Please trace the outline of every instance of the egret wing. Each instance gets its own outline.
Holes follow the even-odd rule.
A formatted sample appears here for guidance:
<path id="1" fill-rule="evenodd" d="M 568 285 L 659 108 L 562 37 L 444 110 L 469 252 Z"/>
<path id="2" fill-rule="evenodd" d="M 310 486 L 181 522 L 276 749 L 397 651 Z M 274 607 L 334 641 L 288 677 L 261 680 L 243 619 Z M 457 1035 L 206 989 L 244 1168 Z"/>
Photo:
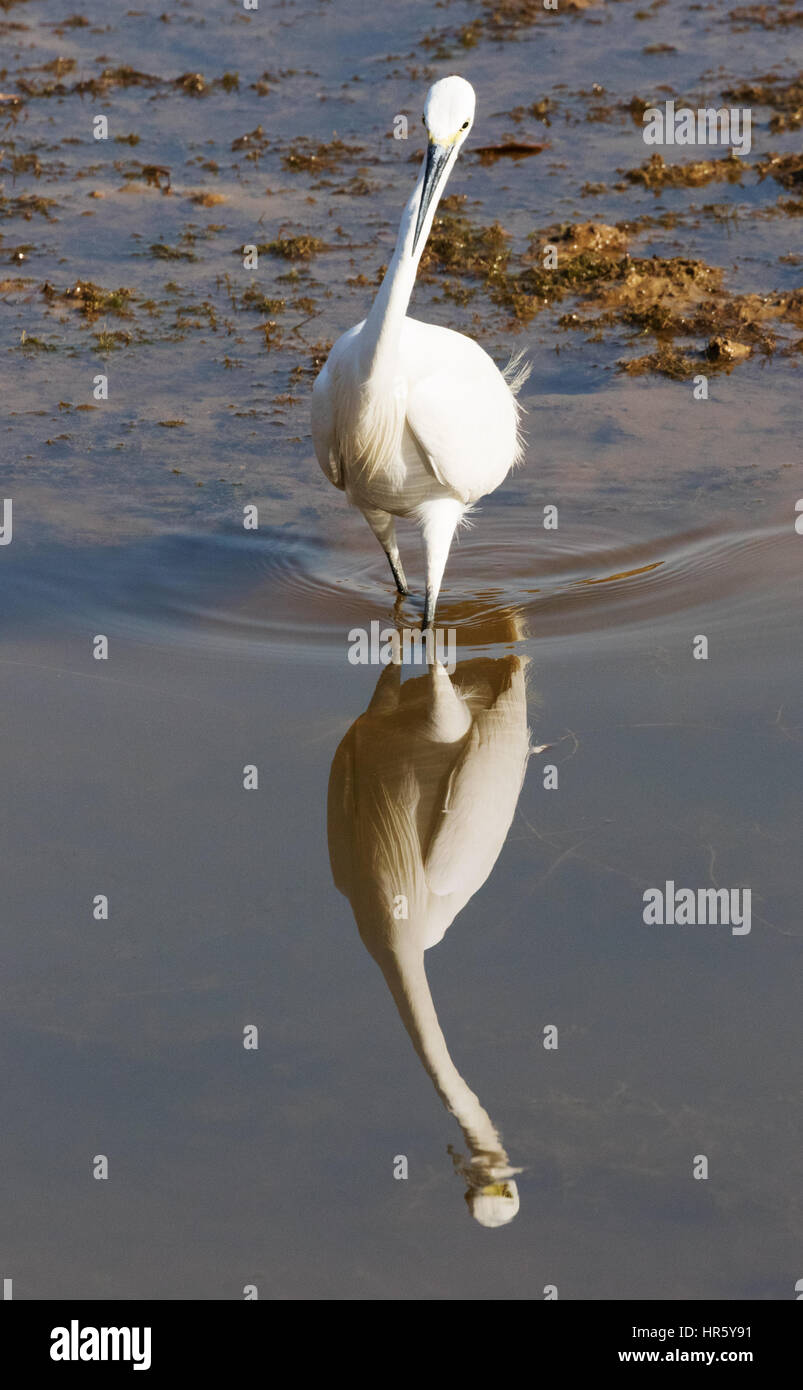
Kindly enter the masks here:
<path id="1" fill-rule="evenodd" d="M 517 458 L 517 407 L 506 381 L 493 362 L 477 344 L 459 334 L 449 333 L 448 340 L 457 339 L 457 351 L 441 354 L 439 365 L 411 382 L 407 401 L 407 424 L 435 477 L 467 505 L 485 495 L 500 484 Z"/>
<path id="2" fill-rule="evenodd" d="M 311 433 L 316 456 L 322 471 L 337 488 L 343 491 L 345 486 L 342 465 L 336 454 L 332 376 L 326 365 L 314 383 L 311 404 Z"/>

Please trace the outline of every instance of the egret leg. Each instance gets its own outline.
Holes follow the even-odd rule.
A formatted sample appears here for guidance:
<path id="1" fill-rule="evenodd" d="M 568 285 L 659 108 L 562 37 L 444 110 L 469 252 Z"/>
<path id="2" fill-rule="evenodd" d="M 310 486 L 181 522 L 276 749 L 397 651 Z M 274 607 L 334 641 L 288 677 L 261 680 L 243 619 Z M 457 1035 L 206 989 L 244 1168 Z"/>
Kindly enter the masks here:
<path id="1" fill-rule="evenodd" d="M 396 540 L 394 519 L 390 513 L 380 509 L 372 509 L 362 512 L 387 556 L 396 586 L 400 595 L 407 596 L 409 591 Z"/>
<path id="2" fill-rule="evenodd" d="M 426 560 L 426 589 L 423 628 L 429 628 L 433 624 L 435 611 L 444 571 L 455 529 L 466 509 L 464 504 L 453 498 L 443 498 L 429 502 L 422 503 L 417 511 L 422 528 Z"/>
<path id="3" fill-rule="evenodd" d="M 397 589 L 399 594 L 403 597 L 409 595 L 409 588 L 406 579 L 397 546 L 394 551 L 386 550 L 386 553 Z"/>

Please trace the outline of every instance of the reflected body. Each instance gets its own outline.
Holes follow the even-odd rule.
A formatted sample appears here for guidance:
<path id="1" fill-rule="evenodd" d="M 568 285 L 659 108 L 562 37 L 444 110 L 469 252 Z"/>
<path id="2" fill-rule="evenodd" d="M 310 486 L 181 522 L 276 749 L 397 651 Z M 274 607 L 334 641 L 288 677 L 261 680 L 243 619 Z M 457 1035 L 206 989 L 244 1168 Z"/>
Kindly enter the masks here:
<path id="1" fill-rule="evenodd" d="M 425 627 L 432 622 L 454 531 L 469 508 L 501 483 L 521 454 L 517 392 L 528 372 L 513 362 L 504 374 L 473 338 L 406 316 L 419 262 L 443 191 L 474 118 L 475 98 L 470 84 L 455 75 L 437 82 L 428 93 L 424 115 L 429 143 L 419 179 L 402 216 L 394 254 L 368 317 L 339 338 L 314 386 L 312 400 L 312 438 L 323 473 L 361 510 L 387 555 L 399 593 L 406 595 L 408 589 L 395 534 L 395 517 L 412 517 L 422 529 L 426 562 Z"/>
<path id="2" fill-rule="evenodd" d="M 517 1213 L 519 1202 L 514 1173 L 493 1122 L 452 1062 L 440 1027 L 425 972 L 424 952 L 440 941 L 455 917 L 487 879 L 503 846 L 515 811 L 530 750 L 523 663 L 516 657 L 462 662 L 451 679 L 438 663 L 424 676 L 401 684 L 399 666 L 384 670 L 367 711 L 353 725 L 335 753 L 330 778 L 328 804 L 329 851 L 335 885 L 350 900 L 362 940 L 381 969 L 415 1048 L 446 1107 L 457 1117 L 470 1151 L 470 1160 L 455 1160 L 467 1184 L 466 1198 L 475 1218 L 485 1226 L 503 1225 Z"/>

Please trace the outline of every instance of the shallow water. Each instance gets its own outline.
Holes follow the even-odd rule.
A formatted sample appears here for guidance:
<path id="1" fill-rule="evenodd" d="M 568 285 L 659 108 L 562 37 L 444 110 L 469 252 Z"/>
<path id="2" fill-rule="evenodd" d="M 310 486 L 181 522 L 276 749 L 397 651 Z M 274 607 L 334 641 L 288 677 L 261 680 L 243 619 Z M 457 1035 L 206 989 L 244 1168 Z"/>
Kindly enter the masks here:
<path id="1" fill-rule="evenodd" d="M 616 374 L 617 359 L 645 349 L 613 329 L 597 340 L 557 326 L 568 303 L 515 330 L 482 289 L 463 306 L 443 296 L 437 278 L 417 288 L 414 312 L 476 334 L 497 355 L 527 349 L 527 462 L 481 507 L 451 555 L 437 620 L 457 633 L 459 663 L 526 659 L 526 712 L 535 752 L 495 864 L 425 961 L 438 1018 L 454 1063 L 495 1127 L 515 1175 L 521 1209 L 503 1231 L 481 1230 L 465 1208 L 467 1140 L 434 1091 L 330 869 L 326 798 L 335 751 L 371 700 L 381 671 L 348 663 L 350 630 L 419 620 L 422 567 L 413 534 L 399 534 L 413 596 L 395 607 L 382 552 L 317 470 L 307 438 L 308 395 L 323 345 L 363 314 L 418 157 L 416 106 L 431 78 L 459 68 L 480 92 L 477 145 L 512 133 L 551 142 L 544 154 L 516 163 L 465 158 L 454 178 L 479 223 L 501 218 L 516 242 L 556 220 L 633 220 L 658 206 L 682 212 L 681 225 L 640 232 L 639 254 L 699 256 L 725 268 L 735 291 L 794 288 L 800 219 L 768 213 L 780 192 L 757 180 L 692 189 L 613 192 L 615 171 L 645 158 L 639 132 L 619 106 L 666 85 L 692 100 L 772 70 L 788 75 L 800 28 L 733 23 L 729 7 L 611 5 L 523 27 L 505 41 L 421 43 L 433 27 L 457 32 L 482 12 L 475 4 L 422 7 L 261 3 L 259 18 L 211 5 L 175 6 L 166 22 L 89 5 L 90 28 L 57 26 L 72 6 L 31 2 L 6 9 L 4 93 L 35 65 L 75 56 L 66 84 L 123 62 L 164 82 L 97 95 L 31 96 L 7 118 L 9 149 L 39 152 L 43 173 L 6 177 L 4 194 L 54 197 L 53 215 L 3 220 L 5 361 L 3 495 L 14 498 L 14 541 L 2 548 L 3 1042 L 11 1060 L 3 1134 L 5 1271 L 18 1298 L 238 1298 L 254 1282 L 262 1298 L 537 1299 L 553 1284 L 562 1298 L 789 1299 L 800 1276 L 799 947 L 801 538 L 793 529 L 801 476 L 798 358 L 758 356 L 711 380 L 711 400 L 694 402 L 690 382 Z M 642 894 L 666 883 L 752 889 L 752 927 L 644 925 Z M 307 231 L 333 248 L 303 263 L 260 257 L 259 290 L 287 300 L 269 351 L 262 315 L 243 308 L 239 245 Z M 61 292 L 81 278 L 136 290 L 133 319 L 88 318 L 40 293 L 44 281 Z M 290 171 L 281 160 L 299 137 L 330 141 L 333 132 L 359 148 L 323 174 Z M 560 108 L 551 125 L 515 123 L 506 113 L 550 93 Z M 94 143 L 90 117 L 101 108 L 140 145 Z M 190 97 L 167 80 L 194 71 L 240 81 Z M 170 196 L 129 177 L 134 160 L 171 168 Z M 772 133 L 761 111 L 754 151 L 798 149 L 800 132 Z M 230 144 L 261 123 L 271 144 L 252 162 Z M 475 795 L 481 819 L 494 802 L 493 770 L 482 770 Z M 611 113 L 587 120 L 592 83 L 605 85 Z M 87 412 L 96 371 L 109 373 L 109 401 Z M 388 137 L 397 110 L 411 113 L 409 148 Z M 197 257 L 164 262 L 147 251 L 159 242 Z M 213 187 L 227 202 L 198 208 L 188 193 Z M 92 1181 L 93 1155 L 109 1155 L 109 1182 Z M 242 507 L 259 504 L 260 530 L 243 531 Z M 109 896 L 110 921 L 92 920 L 97 893 Z M 130 343 L 104 348 L 100 332 L 130 332 Z M 109 637 L 109 661 L 92 660 L 93 638 Z M 244 766 L 259 767 L 259 789 L 243 791 Z M 243 1049 L 243 1028 L 258 1025 L 259 1050 Z M 708 1181 L 691 1177 L 698 1154 L 709 1159 Z M 583 198 L 582 185 L 602 179 L 609 191 Z M 543 528 L 546 506 L 558 506 L 558 530 Z M 706 662 L 691 654 L 698 635 L 709 638 Z M 737 216 L 702 214 L 715 199 Z"/>

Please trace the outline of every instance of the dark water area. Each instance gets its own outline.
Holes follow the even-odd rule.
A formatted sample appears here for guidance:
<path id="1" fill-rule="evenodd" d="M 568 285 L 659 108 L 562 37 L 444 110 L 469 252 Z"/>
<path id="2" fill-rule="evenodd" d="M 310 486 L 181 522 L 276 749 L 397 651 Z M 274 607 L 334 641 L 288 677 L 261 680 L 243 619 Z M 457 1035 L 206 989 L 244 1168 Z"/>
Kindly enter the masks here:
<path id="1" fill-rule="evenodd" d="M 801 1275 L 800 992 L 801 697 L 800 326 L 793 298 L 767 319 L 744 296 L 793 296 L 800 286 L 800 192 L 761 173 L 760 160 L 799 153 L 801 124 L 776 93 L 798 79 L 801 7 L 608 3 L 549 16 L 528 5 L 365 6 L 355 3 L 166 4 L 163 14 L 34 1 L 2 6 L 0 281 L 4 394 L 0 497 L 13 499 L 13 541 L 0 547 L 0 842 L 3 846 L 2 1029 L 6 1066 L 0 1242 L 16 1299 L 240 1299 L 252 1283 L 263 1299 L 541 1299 L 550 1285 L 565 1299 L 790 1299 Z M 528 264 L 528 238 L 568 224 L 623 228 L 631 258 L 690 259 L 723 272 L 716 303 L 736 305 L 727 333 L 750 340 L 751 355 L 711 366 L 699 302 L 670 342 L 708 376 L 708 399 L 695 399 L 691 375 L 620 369 L 671 340 L 579 291 L 517 316 L 503 282 L 468 264 L 428 263 L 411 312 L 475 336 L 500 361 L 521 348 L 534 366 L 524 390 L 526 458 L 458 536 L 446 571 L 437 624 L 456 635 L 455 675 L 473 724 L 434 739 L 431 728 L 462 717 L 455 698 L 409 664 L 396 694 L 379 667 L 349 661 L 352 630 L 420 624 L 424 569 L 412 529 L 398 532 L 412 596 L 395 604 L 385 559 L 359 515 L 323 479 L 309 443 L 309 393 L 330 345 L 369 305 L 421 156 L 420 104 L 431 81 L 459 70 L 478 90 L 477 148 L 514 139 L 547 144 L 539 155 L 483 161 L 467 146 L 449 187 L 473 229 L 503 224 L 515 273 Z M 424 958 L 434 1009 L 415 1052 L 356 907 L 425 815 L 436 825 L 451 810 L 438 870 L 455 894 L 452 924 Z M 717 103 L 746 85 L 763 86 L 742 181 L 653 189 L 621 178 L 648 158 L 631 99 Z M 667 884 L 751 894 L 750 928 L 643 921 L 645 891 Z M 260 253 L 258 270 L 243 270 L 241 247 L 305 237 L 323 244 L 310 254 Z M 373 787 L 398 814 L 364 823 L 353 787 Z M 471 1191 L 508 1216 L 496 1231 L 471 1220 Z M 409 141 L 392 140 L 395 114 L 408 113 Z M 440 1029 L 455 1069 L 434 1063 Z M 109 116 L 109 141 L 92 138 L 97 113 Z M 92 1179 L 99 1154 L 109 1157 L 109 1181 Z M 96 895 L 108 897 L 109 920 L 92 917 Z M 243 528 L 245 507 L 259 507 L 259 529 Z M 667 161 L 725 154 L 677 149 Z"/>

